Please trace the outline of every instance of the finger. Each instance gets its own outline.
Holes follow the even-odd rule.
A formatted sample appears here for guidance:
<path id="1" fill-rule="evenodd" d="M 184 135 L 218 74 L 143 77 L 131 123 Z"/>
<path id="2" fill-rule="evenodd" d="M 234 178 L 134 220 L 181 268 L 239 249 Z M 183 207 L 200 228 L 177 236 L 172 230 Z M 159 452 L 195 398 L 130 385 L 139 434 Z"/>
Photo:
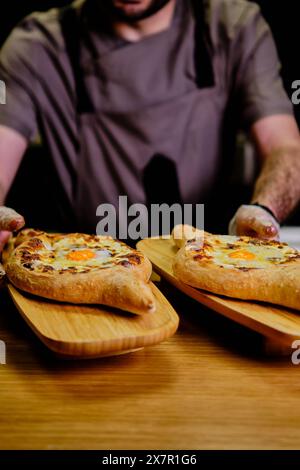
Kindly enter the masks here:
<path id="1" fill-rule="evenodd" d="M 0 252 L 1 252 L 8 241 L 11 235 L 11 232 L 7 231 L 1 231 L 0 234 Z"/>
<path id="2" fill-rule="evenodd" d="M 253 237 L 269 239 L 274 239 L 278 238 L 279 234 L 279 230 L 276 225 L 269 220 L 259 217 L 247 217 L 238 225 L 237 230 L 238 235 L 244 235 Z"/>
<path id="3" fill-rule="evenodd" d="M 22 216 L 12 209 L 2 206 L 4 207 L 0 207 L 0 230 L 4 230 L 13 231 L 18 230 L 24 226 L 25 222 L 23 216 Z"/>
<path id="4" fill-rule="evenodd" d="M 279 235 L 279 231 L 275 225 L 271 223 L 267 223 L 269 224 L 262 225 L 261 228 L 261 235 L 266 238 L 273 239 L 277 238 Z"/>
<path id="5" fill-rule="evenodd" d="M 265 219 L 258 217 L 253 221 L 252 225 L 257 234 L 258 238 L 275 239 L 278 235 L 278 229 L 276 226 L 271 220 Z"/>

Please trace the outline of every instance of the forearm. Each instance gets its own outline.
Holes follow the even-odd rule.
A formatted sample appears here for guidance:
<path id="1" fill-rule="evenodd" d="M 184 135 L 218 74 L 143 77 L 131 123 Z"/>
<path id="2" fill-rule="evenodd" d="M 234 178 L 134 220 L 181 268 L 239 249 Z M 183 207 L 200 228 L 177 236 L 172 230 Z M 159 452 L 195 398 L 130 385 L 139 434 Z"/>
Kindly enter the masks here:
<path id="1" fill-rule="evenodd" d="M 257 202 L 270 208 L 281 223 L 298 204 L 300 200 L 300 144 L 293 144 L 293 145 L 280 148 L 273 151 L 265 157 L 263 167 L 255 185 L 252 202 Z"/>

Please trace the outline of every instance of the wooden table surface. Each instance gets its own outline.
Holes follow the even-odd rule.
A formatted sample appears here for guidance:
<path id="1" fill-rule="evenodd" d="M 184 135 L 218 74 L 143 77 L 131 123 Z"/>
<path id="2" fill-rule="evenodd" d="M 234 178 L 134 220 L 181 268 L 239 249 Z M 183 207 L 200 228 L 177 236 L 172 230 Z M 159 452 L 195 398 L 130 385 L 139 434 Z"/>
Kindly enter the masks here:
<path id="1" fill-rule="evenodd" d="M 20 317 L 5 291 L 0 291 L 0 339 L 6 342 L 7 364 L 0 366 L 0 449 L 7 449 L 243 449 L 291 449 L 300 447 L 300 366 L 293 366 L 289 358 L 268 358 L 262 354 L 260 337 L 208 310 L 163 284 L 163 289 L 181 316 L 181 323 L 178 333 L 165 343 L 124 356 L 78 362 L 57 360 L 38 340 Z"/>

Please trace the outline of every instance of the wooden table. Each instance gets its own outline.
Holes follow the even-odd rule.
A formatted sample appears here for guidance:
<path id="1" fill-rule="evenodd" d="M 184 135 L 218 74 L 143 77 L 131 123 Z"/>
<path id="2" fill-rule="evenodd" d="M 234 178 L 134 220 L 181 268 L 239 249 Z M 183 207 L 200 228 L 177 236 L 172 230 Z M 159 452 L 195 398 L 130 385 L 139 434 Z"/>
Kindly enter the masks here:
<path id="1" fill-rule="evenodd" d="M 4 291 L 0 292 L 0 339 L 7 343 L 7 365 L 0 365 L 0 449 L 140 449 L 249 449 L 300 448 L 300 366 L 293 366 L 289 358 L 268 358 L 261 353 L 259 336 L 204 308 L 164 284 L 163 289 L 181 316 L 181 325 L 177 334 L 165 343 L 126 356 L 77 362 L 58 360 L 39 342 L 21 318 Z"/>

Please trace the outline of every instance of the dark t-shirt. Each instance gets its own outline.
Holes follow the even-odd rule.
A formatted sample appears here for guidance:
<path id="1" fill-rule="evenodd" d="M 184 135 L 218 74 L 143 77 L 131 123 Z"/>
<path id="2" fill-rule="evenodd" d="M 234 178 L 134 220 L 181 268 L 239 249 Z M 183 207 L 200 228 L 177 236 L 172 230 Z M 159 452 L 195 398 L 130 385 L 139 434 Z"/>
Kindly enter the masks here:
<path id="1" fill-rule="evenodd" d="M 257 5 L 243 0 L 208 0 L 205 21 L 209 38 L 209 55 L 215 79 L 214 86 L 198 96 L 195 63 L 195 19 L 189 11 L 186 22 L 181 19 L 188 8 L 189 0 L 177 0 L 177 8 L 172 24 L 168 30 L 135 43 L 122 41 L 100 26 L 103 22 L 88 17 L 84 1 L 75 2 L 73 6 L 80 21 L 80 54 L 79 61 L 83 79 L 98 120 L 86 132 L 85 140 L 89 142 L 86 155 L 80 157 L 81 134 L 79 129 L 74 76 L 61 27 L 60 10 L 53 9 L 45 13 L 35 13 L 24 19 L 11 33 L 0 54 L 0 79 L 6 83 L 7 103 L 0 106 L 0 124 L 13 128 L 30 141 L 39 132 L 48 147 L 67 197 L 72 205 L 82 174 L 89 170 L 85 178 L 93 188 L 103 186 L 103 191 L 94 190 L 95 198 L 86 202 L 94 214 L 98 203 L 115 201 L 114 194 L 129 194 L 129 202 L 145 202 L 141 173 L 153 155 L 164 154 L 174 162 L 177 168 L 182 199 L 187 202 L 199 202 L 216 180 L 221 161 L 220 155 L 223 147 L 225 116 L 229 104 L 235 103 L 239 126 L 247 129 L 256 121 L 266 116 L 277 114 L 293 114 L 292 106 L 284 91 L 279 73 L 280 66 L 271 32 L 263 18 Z M 79 163 L 81 157 L 90 161 L 85 167 Z M 164 138 L 170 134 L 169 142 Z"/>

